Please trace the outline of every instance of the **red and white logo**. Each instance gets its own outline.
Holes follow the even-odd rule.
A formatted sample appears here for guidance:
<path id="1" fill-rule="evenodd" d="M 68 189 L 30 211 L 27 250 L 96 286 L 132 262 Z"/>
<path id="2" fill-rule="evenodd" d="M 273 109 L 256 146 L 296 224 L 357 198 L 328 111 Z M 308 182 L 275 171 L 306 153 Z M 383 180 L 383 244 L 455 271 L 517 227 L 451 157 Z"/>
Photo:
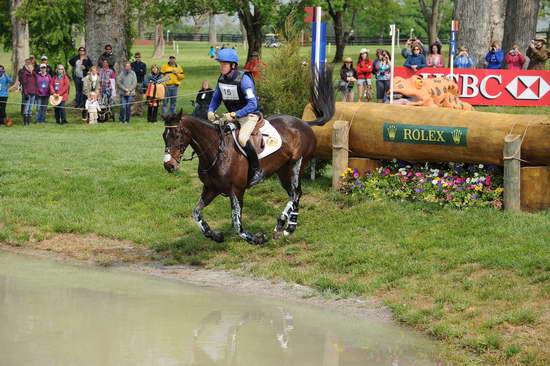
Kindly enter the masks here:
<path id="1" fill-rule="evenodd" d="M 506 87 L 506 88 L 514 98 L 522 100 L 539 100 L 543 98 L 550 89 L 550 87 L 543 77 L 539 76 L 521 75 L 513 79 Z"/>

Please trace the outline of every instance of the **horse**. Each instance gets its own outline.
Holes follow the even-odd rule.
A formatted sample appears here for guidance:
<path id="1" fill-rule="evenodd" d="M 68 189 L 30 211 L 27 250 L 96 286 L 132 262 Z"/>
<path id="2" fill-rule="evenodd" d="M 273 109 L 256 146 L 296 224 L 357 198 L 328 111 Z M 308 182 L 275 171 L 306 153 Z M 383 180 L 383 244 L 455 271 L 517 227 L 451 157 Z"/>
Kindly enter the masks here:
<path id="1" fill-rule="evenodd" d="M 184 115 L 181 110 L 176 114 L 161 117 L 166 121 L 163 136 L 165 147 L 164 167 L 170 174 L 178 170 L 185 150 L 190 146 L 199 159 L 198 176 L 203 184 L 201 196 L 192 213 L 193 218 L 205 237 L 218 242 L 224 242 L 223 233 L 211 229 L 201 214 L 203 209 L 207 206 L 220 194 L 230 198 L 233 228 L 239 236 L 252 245 L 261 245 L 267 241 L 267 236 L 262 233 L 251 234 L 243 228 L 242 218 L 244 192 L 248 188 L 249 166 L 247 158 L 239 151 L 230 134 L 225 133 L 219 125 L 188 115 Z M 335 98 L 332 83 L 332 70 L 328 68 L 323 72 L 313 73 L 313 80 L 310 92 L 310 101 L 316 116 L 316 120 L 306 122 L 296 117 L 288 115 L 276 115 L 266 118 L 280 134 L 282 141 L 280 149 L 259 161 L 266 177 L 277 174 L 290 199 L 278 219 L 272 236 L 276 239 L 292 234 L 296 229 L 299 210 L 299 202 L 302 195 L 301 182 L 301 175 L 307 164 L 311 159 L 316 148 L 317 141 L 311 126 L 321 126 L 333 117 L 335 110 Z"/>

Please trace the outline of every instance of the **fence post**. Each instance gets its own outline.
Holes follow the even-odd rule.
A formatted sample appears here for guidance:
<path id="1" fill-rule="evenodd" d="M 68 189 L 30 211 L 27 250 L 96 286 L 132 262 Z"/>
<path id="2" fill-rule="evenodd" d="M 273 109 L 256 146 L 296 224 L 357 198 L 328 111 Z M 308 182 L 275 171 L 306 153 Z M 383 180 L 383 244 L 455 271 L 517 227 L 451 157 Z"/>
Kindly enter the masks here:
<path id="1" fill-rule="evenodd" d="M 520 135 L 512 134 L 507 134 L 504 139 L 503 157 L 504 163 L 504 191 L 503 195 L 504 203 L 504 210 L 512 212 L 521 212 L 520 190 L 520 167 L 521 147 L 522 140 Z"/>
<path id="2" fill-rule="evenodd" d="M 350 121 L 338 120 L 333 123 L 332 138 L 332 166 L 333 170 L 332 179 L 332 186 L 336 191 L 339 187 L 339 182 L 340 176 L 348 167 L 349 134 Z"/>

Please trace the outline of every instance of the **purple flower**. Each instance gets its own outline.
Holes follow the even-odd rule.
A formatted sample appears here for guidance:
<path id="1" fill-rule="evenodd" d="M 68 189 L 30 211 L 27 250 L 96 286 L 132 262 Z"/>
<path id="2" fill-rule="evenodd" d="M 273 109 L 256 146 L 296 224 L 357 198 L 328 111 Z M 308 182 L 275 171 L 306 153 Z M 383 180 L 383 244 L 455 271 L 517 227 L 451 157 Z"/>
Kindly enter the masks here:
<path id="1" fill-rule="evenodd" d="M 478 196 L 475 194 L 474 195 L 473 193 L 472 198 L 476 200 L 478 199 Z"/>
<path id="2" fill-rule="evenodd" d="M 373 172 L 371 170 L 367 170 L 366 173 L 368 175 L 369 175 Z"/>
<path id="3" fill-rule="evenodd" d="M 361 189 L 365 189 L 365 186 L 363 185 L 360 186 Z"/>
<path id="4" fill-rule="evenodd" d="M 420 193 L 424 192 L 424 190 L 419 188 L 417 188 L 416 187 L 415 192 Z"/>

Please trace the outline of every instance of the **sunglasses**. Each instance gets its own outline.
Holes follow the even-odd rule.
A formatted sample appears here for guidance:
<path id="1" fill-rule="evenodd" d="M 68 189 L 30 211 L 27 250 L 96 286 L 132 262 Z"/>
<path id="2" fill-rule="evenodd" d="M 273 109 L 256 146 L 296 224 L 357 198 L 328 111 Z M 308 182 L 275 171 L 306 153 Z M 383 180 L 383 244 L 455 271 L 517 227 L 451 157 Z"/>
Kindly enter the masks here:
<path id="1" fill-rule="evenodd" d="M 414 48 L 414 51 L 420 51 L 420 49 L 418 48 Z"/>

